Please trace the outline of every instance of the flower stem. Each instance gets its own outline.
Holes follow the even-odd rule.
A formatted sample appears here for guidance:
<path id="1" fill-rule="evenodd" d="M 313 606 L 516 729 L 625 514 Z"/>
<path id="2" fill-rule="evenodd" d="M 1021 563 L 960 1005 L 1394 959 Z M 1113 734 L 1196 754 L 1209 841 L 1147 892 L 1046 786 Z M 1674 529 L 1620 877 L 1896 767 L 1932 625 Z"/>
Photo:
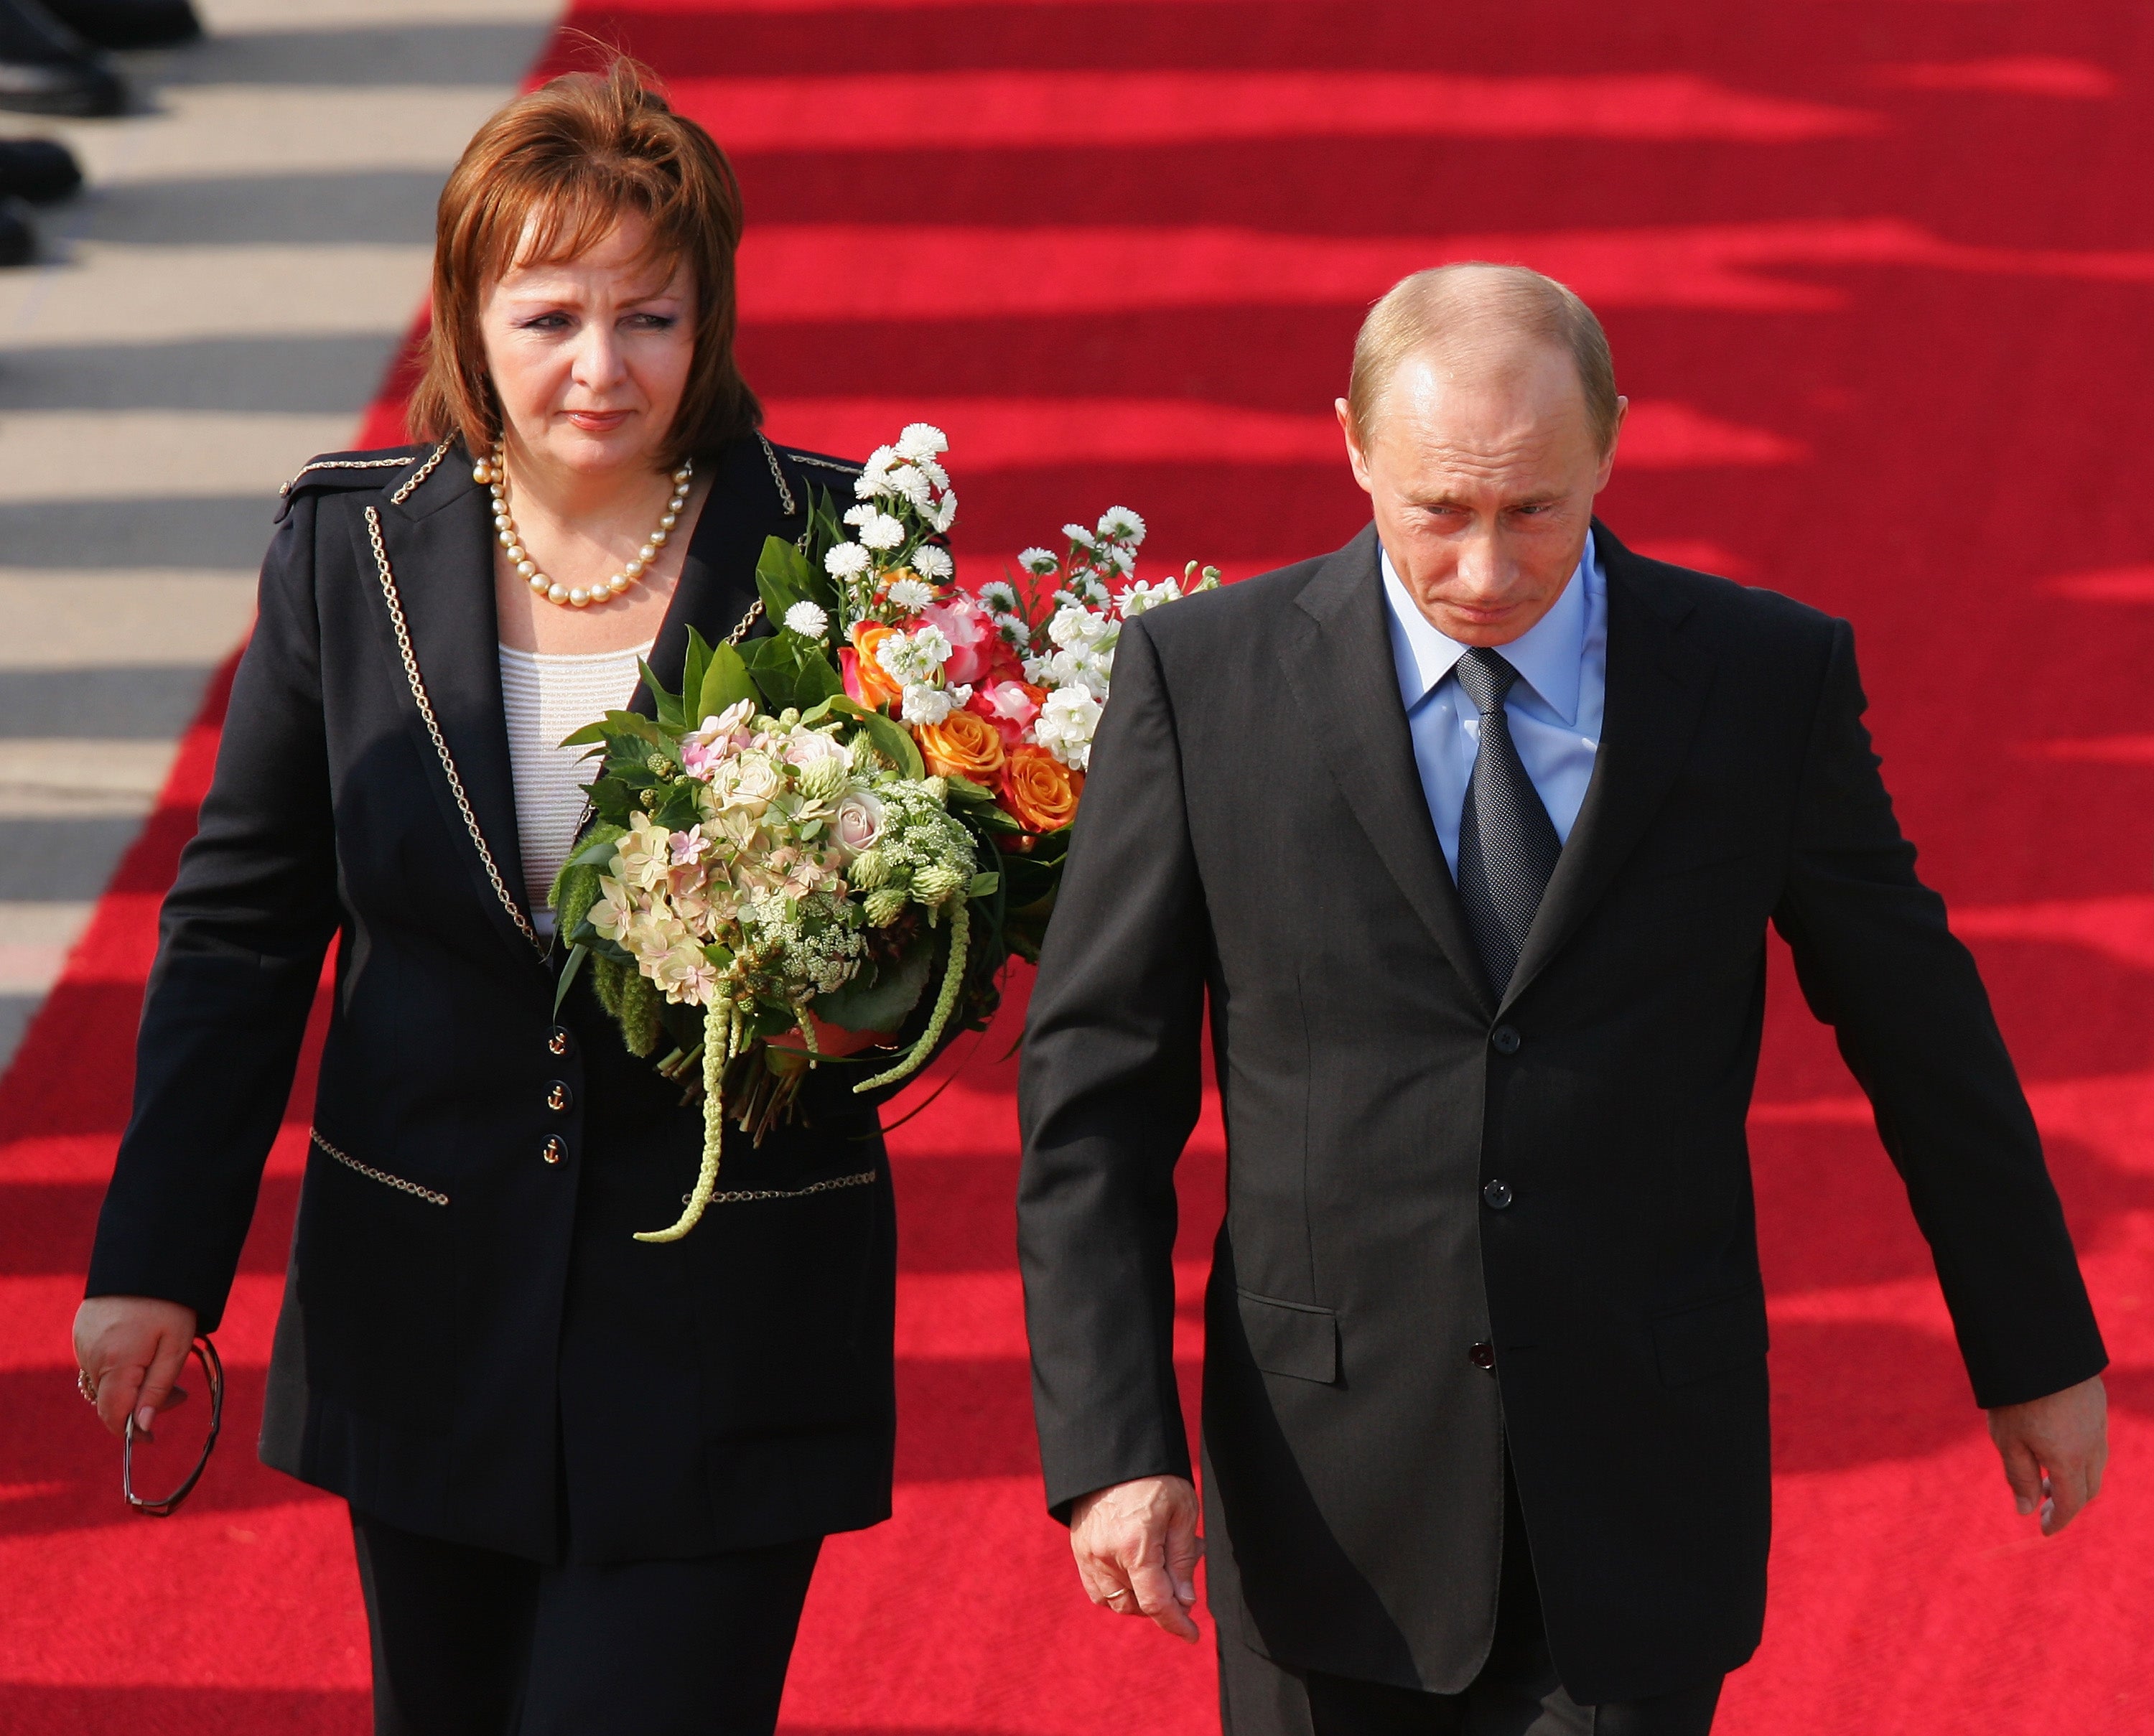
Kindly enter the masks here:
<path id="1" fill-rule="evenodd" d="M 664 1231 L 635 1233 L 635 1240 L 649 1243 L 666 1243 L 679 1240 L 697 1224 L 712 1194 L 719 1168 L 724 1123 L 722 1090 L 725 1066 L 738 1041 L 734 1008 L 729 1001 L 719 1000 L 707 1009 L 705 1036 L 702 1049 L 704 1094 L 704 1140 L 699 1175 L 678 1221 Z"/>
<path id="2" fill-rule="evenodd" d="M 854 1086 L 855 1095 L 905 1079 L 924 1065 L 938 1042 L 955 1008 L 962 987 L 969 943 L 969 911 L 961 902 L 952 919 L 950 948 L 944 980 L 928 1025 L 909 1054 L 893 1068 Z"/>

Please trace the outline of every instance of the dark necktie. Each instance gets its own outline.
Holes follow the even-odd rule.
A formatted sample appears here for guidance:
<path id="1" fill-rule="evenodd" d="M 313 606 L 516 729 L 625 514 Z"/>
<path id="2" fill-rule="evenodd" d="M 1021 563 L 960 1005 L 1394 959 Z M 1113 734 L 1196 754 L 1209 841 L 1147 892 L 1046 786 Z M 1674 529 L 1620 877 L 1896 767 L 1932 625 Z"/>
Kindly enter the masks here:
<path id="1" fill-rule="evenodd" d="M 1462 812 L 1457 856 L 1457 883 L 1467 925 L 1492 989 L 1499 999 L 1509 984 L 1530 926 L 1560 854 L 1562 844 L 1513 742 L 1505 707 L 1506 696 L 1520 677 L 1496 650 L 1475 646 L 1466 651 L 1454 666 L 1458 685 L 1481 714 L 1480 739 Z"/>

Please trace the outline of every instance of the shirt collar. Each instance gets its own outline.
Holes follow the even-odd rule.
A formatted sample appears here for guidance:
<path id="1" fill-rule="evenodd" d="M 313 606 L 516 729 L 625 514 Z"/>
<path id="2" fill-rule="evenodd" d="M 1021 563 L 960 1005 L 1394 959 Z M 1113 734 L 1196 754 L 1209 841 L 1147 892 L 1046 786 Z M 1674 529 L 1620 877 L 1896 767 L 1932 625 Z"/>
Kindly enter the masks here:
<path id="1" fill-rule="evenodd" d="M 1522 679 L 1566 726 L 1575 723 L 1578 715 L 1588 614 L 1588 589 L 1598 589 L 1602 580 L 1592 539 L 1589 538 L 1578 564 L 1553 608 L 1523 636 L 1498 649 Z M 1390 613 L 1395 666 L 1406 709 L 1413 710 L 1447 674 L 1467 647 L 1442 633 L 1427 620 L 1406 590 L 1386 551 L 1380 554 L 1381 576 Z"/>

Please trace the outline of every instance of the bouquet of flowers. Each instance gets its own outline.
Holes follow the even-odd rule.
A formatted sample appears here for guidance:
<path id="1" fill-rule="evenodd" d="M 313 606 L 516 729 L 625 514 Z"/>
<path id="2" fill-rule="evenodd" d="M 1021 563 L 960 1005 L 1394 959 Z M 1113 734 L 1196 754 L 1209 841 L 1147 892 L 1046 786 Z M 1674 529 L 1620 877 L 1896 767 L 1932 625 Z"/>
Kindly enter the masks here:
<path id="1" fill-rule="evenodd" d="M 768 539 L 756 576 L 772 636 L 713 647 L 692 631 L 678 694 L 643 670 L 656 715 L 613 711 L 567 738 L 593 749 L 592 820 L 552 889 L 559 932 L 571 947 L 559 994 L 584 968 L 630 1049 L 704 1100 L 705 1139 L 698 1177 L 677 1223 L 638 1239 L 674 1241 L 694 1228 L 714 1190 L 727 1118 L 758 1139 L 793 1111 L 806 1074 L 823 1065 L 870 1065 L 856 1093 L 887 1086 L 917 1071 L 952 1029 L 985 1024 L 1008 957 L 1035 957 L 1052 905 L 1122 619 L 1218 580 L 1214 570 L 1147 586 L 1131 578 L 1143 521 L 1116 508 L 1090 534 L 1070 525 L 1068 556 L 1026 551 L 1023 581 L 960 591 L 945 539 L 957 512 L 940 431 L 916 423 L 870 458 L 841 523 L 827 495 L 817 498 L 801 547 Z"/>

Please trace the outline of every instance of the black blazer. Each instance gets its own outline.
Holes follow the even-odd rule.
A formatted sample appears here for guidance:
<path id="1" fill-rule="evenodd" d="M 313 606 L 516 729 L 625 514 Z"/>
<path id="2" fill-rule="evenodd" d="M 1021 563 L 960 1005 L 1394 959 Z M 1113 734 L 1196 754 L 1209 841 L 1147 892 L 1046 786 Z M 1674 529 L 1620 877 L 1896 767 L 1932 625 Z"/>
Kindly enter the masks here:
<path id="1" fill-rule="evenodd" d="M 1761 1034 L 1768 921 L 1791 942 L 1812 1009 L 1835 1025 L 1928 1238 L 1980 1404 L 2046 1395 L 2098 1372 L 2106 1360 L 2035 1132 L 1973 963 L 1916 872 L 1870 749 L 1849 626 L 1782 597 L 1638 558 L 1596 525 L 1610 607 L 1605 734 L 1587 796 L 1507 993 L 1486 989 L 1419 783 L 1393 671 L 1372 529 L 1339 552 L 1148 615 L 1125 628 L 1066 875 L 1032 1001 L 1022 1081 L 1021 1249 L 1049 1499 L 1189 1466 L 1171 1365 L 1172 1167 L 1197 1111 L 1206 998 L 1229 1143 L 1228 1202 L 1208 1295 L 1204 1414 L 1212 1601 L 1223 1626 L 1282 1662 L 1438 1692 L 1462 1689 L 1486 1656 L 1495 1602 L 1506 1445 L 1514 1465 L 1556 1665 L 1576 1698 L 1631 1700 L 1687 1686 L 1743 1662 L 1759 1638 L 1769 1519 L 1767 1335 L 1744 1130 Z"/>
<path id="2" fill-rule="evenodd" d="M 888 1514 L 893 1440 L 893 1199 L 874 1111 L 832 1080 L 807 1100 L 813 1125 L 726 1146 L 717 1202 L 691 1236 L 664 1246 L 630 1239 L 672 1221 L 698 1167 L 702 1113 L 632 1057 L 581 984 L 554 1019 L 555 964 L 529 937 L 498 660 L 490 502 L 458 447 L 430 465 L 428 448 L 317 460 L 292 488 L 263 573 L 258 624 L 237 671 L 213 785 L 168 898 L 141 1025 L 135 1105 L 100 1223 L 89 1290 L 175 1299 L 217 1325 L 287 1095 L 326 946 L 337 938 L 334 1000 L 262 1440 L 266 1461 L 407 1529 L 545 1560 L 689 1556 L 869 1525 Z M 690 624 L 716 641 L 749 609 L 763 539 L 800 533 L 812 483 L 842 488 L 853 468 L 746 438 L 703 461 L 717 472 L 651 661 L 677 683 Z M 375 549 L 376 528 L 442 739 L 438 750 L 416 698 Z"/>

